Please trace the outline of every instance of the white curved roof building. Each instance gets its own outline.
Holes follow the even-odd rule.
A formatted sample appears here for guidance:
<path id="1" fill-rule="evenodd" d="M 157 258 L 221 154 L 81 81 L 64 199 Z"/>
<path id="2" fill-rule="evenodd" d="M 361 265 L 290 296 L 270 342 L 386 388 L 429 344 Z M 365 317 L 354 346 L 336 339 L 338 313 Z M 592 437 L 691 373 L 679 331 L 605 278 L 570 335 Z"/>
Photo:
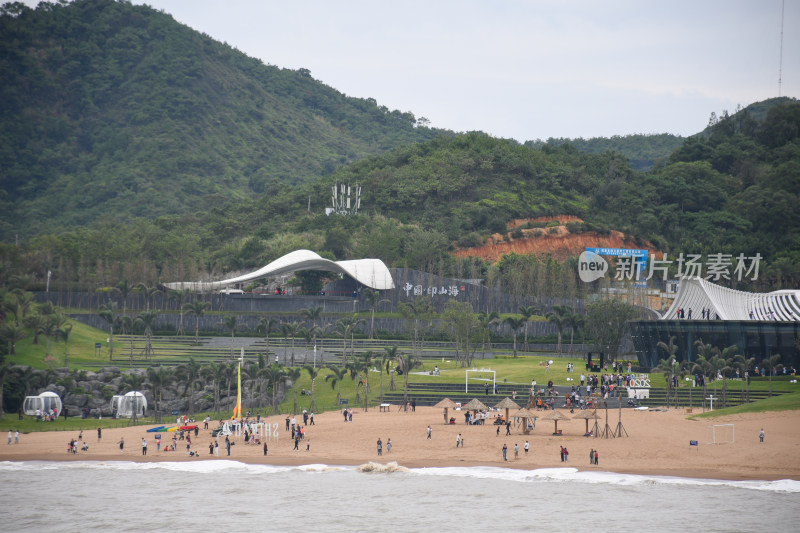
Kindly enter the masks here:
<path id="1" fill-rule="evenodd" d="M 720 320 L 741 320 L 794 322 L 800 321 L 800 290 L 783 290 L 766 293 L 751 293 L 725 288 L 698 277 L 681 278 L 677 295 L 672 305 L 661 320 L 689 319 L 688 311 L 692 310 L 692 320 L 703 320 L 701 313 L 703 309 L 710 310 L 710 318 Z M 684 309 L 684 317 L 678 317 L 678 309 Z"/>
<path id="2" fill-rule="evenodd" d="M 163 283 L 166 288 L 197 291 L 208 291 L 223 288 L 234 284 L 286 273 L 304 270 L 319 270 L 337 272 L 351 277 L 363 285 L 378 290 L 394 289 L 394 285 L 390 272 L 383 262 L 378 259 L 365 259 L 341 261 L 330 261 L 309 250 L 297 250 L 279 258 L 258 270 L 247 274 L 219 281 L 193 282 L 179 282 Z"/>

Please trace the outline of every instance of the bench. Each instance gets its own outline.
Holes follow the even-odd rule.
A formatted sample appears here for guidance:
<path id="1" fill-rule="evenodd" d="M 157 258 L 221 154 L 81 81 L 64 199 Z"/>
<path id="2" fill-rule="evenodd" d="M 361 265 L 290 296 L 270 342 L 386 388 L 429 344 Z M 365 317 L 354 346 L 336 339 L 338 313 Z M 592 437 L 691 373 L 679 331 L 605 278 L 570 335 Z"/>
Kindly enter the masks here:
<path id="1" fill-rule="evenodd" d="M 391 404 L 387 403 L 381 403 L 379 406 L 380 411 L 382 412 L 387 411 L 385 412 L 389 412 L 391 407 Z"/>

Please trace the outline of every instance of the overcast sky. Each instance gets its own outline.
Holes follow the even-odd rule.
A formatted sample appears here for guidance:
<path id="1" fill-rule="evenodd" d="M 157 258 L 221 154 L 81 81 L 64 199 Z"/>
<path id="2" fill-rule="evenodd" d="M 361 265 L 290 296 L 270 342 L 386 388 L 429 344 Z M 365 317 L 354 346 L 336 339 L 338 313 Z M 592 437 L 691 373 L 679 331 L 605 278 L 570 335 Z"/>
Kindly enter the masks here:
<path id="1" fill-rule="evenodd" d="M 782 0 L 606 0 L 413 0 L 395 1 L 304 0 L 290 1 L 254 0 L 133 0 L 166 11 L 178 21 L 270 64 L 292 69 L 307 68 L 316 79 L 348 95 L 374 98 L 382 105 L 428 118 L 433 126 L 460 131 L 481 130 L 499 137 L 510 137 L 521 141 L 554 137 L 585 137 L 667 132 L 687 136 L 704 129 L 710 115 L 779 95 Z M 783 29 L 782 96 L 800 97 L 800 1 L 786 0 Z"/>

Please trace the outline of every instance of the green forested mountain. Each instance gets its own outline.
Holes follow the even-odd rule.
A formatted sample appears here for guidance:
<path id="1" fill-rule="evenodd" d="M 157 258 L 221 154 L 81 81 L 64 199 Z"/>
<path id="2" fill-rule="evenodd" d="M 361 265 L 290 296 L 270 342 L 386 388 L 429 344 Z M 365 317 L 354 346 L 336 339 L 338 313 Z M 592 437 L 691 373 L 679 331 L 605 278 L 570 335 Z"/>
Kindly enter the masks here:
<path id="1" fill-rule="evenodd" d="M 283 69 L 263 63 L 176 22 L 170 15 L 149 8 L 111 0 L 77 0 L 71 4 L 42 2 L 35 10 L 18 3 L 3 4 L 0 15 L 0 238 L 89 223 L 105 215 L 124 220 L 207 209 L 227 199 L 243 199 L 264 193 L 270 183 L 298 184 L 319 178 L 352 161 L 398 146 L 430 139 L 441 132 L 418 125 L 412 113 L 388 110 L 371 99 L 350 98 L 312 78 L 308 71 Z"/>
<path id="2" fill-rule="evenodd" d="M 684 142 L 682 137 L 670 134 L 632 134 L 621 136 L 613 136 L 609 138 L 598 137 L 586 139 L 550 138 L 545 141 L 529 141 L 525 144 L 539 148 L 546 145 L 555 146 L 566 144 L 571 144 L 581 152 L 586 153 L 600 154 L 609 151 L 616 151 L 628 158 L 633 168 L 637 170 L 646 170 L 652 168 L 656 163 L 665 159 Z"/>

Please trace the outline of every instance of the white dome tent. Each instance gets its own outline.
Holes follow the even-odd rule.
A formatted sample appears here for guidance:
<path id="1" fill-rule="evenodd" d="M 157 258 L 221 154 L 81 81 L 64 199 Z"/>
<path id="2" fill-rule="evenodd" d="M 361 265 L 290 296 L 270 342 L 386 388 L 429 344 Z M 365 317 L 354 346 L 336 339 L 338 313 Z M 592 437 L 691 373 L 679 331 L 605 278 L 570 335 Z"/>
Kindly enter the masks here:
<path id="1" fill-rule="evenodd" d="M 49 413 L 55 409 L 57 415 L 60 415 L 62 408 L 62 402 L 60 397 L 57 393 L 50 391 L 46 391 L 36 396 L 27 396 L 24 401 L 23 410 L 26 415 L 35 415 L 37 410 L 39 410 L 40 414 Z"/>
<path id="2" fill-rule="evenodd" d="M 121 418 L 132 418 L 135 409 L 138 416 L 144 416 L 147 409 L 147 400 L 143 393 L 138 391 L 130 391 L 123 396 L 115 395 L 111 401 L 111 406 L 112 412 L 116 411 L 116 417 Z"/>

